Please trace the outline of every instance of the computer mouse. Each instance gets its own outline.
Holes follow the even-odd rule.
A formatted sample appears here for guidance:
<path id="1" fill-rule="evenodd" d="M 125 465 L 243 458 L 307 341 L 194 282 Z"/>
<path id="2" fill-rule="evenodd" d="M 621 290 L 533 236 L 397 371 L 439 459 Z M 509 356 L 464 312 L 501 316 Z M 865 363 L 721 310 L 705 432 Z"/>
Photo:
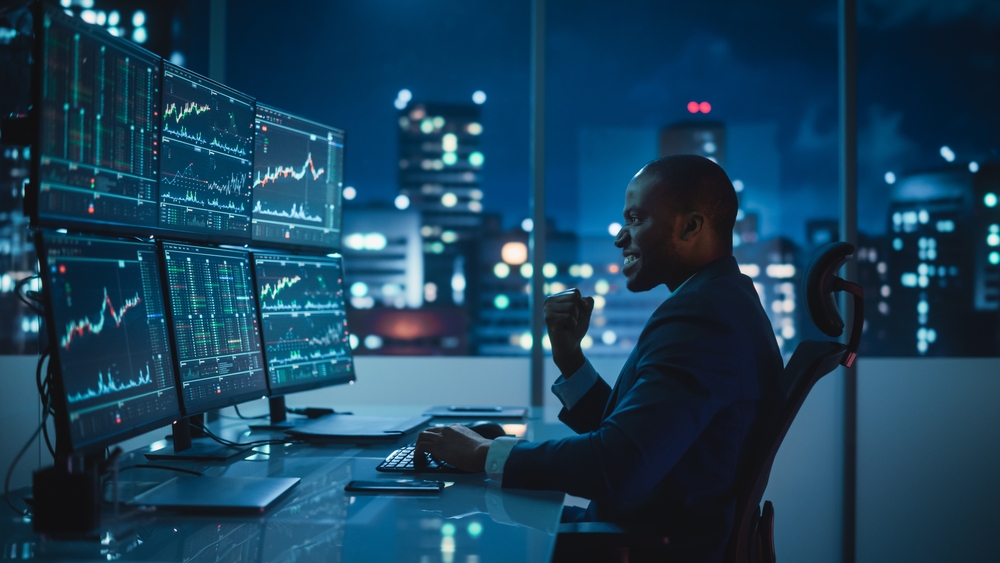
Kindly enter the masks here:
<path id="1" fill-rule="evenodd" d="M 472 430 L 487 439 L 496 439 L 494 438 L 505 436 L 506 433 L 501 425 L 495 422 L 489 421 L 477 421 L 466 425 Z"/>

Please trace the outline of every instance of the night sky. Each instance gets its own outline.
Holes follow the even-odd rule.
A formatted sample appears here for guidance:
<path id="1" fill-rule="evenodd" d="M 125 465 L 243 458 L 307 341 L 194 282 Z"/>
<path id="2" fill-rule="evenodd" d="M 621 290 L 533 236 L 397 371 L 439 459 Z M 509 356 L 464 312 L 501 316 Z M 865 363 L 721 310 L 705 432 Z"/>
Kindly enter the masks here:
<path id="1" fill-rule="evenodd" d="M 547 18 L 547 200 L 550 213 L 560 228 L 571 228 L 579 206 L 587 204 L 588 195 L 580 193 L 579 139 L 581 131 L 614 128 L 654 130 L 691 117 L 684 106 L 692 100 L 712 102 L 711 118 L 733 126 L 769 125 L 777 129 L 773 140 L 780 161 L 778 184 L 760 191 L 759 207 L 780 211 L 782 234 L 802 241 L 805 217 L 837 217 L 837 63 L 836 2 L 698 2 L 549 0 Z M 396 92 L 406 87 L 417 101 L 468 102 L 476 89 L 489 96 L 483 107 L 486 211 L 501 212 L 508 227 L 528 216 L 529 4 L 528 0 L 397 0 L 272 2 L 243 0 L 229 4 L 227 83 L 264 101 L 348 131 L 345 181 L 359 190 L 358 202 L 389 201 L 396 195 Z M 1000 159 L 1000 68 L 1000 2 L 981 0 L 865 0 L 859 3 L 859 53 L 858 82 L 860 229 L 873 233 L 884 231 L 889 188 L 883 179 L 886 170 L 901 174 L 946 165 L 937 151 L 948 144 L 962 163 Z M 622 191 L 629 178 L 626 174 L 607 190 Z"/>

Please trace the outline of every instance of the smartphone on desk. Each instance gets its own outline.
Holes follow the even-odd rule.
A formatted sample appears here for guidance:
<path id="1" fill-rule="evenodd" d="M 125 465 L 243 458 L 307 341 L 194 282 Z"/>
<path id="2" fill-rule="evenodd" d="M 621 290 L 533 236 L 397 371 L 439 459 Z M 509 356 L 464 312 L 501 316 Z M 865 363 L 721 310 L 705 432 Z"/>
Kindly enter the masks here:
<path id="1" fill-rule="evenodd" d="M 443 481 L 423 480 L 400 480 L 383 479 L 370 481 L 360 480 L 350 481 L 344 490 L 348 492 L 371 492 L 416 493 L 439 493 L 444 487 Z"/>

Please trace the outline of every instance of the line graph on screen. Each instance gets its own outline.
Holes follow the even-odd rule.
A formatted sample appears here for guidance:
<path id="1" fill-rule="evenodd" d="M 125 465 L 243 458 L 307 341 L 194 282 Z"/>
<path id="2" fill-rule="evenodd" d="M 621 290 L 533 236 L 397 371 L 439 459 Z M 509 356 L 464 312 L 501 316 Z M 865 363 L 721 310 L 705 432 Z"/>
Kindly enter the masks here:
<path id="1" fill-rule="evenodd" d="M 287 219 L 294 219 L 318 223 L 322 223 L 324 219 L 320 216 L 312 215 L 305 211 L 307 204 L 304 203 L 300 206 L 299 204 L 293 203 L 290 211 L 265 209 L 259 199 L 253 209 L 253 213 L 258 214 L 265 215 Z"/>
<path id="2" fill-rule="evenodd" d="M 122 382 L 117 382 L 113 376 L 111 367 L 106 372 L 98 372 L 96 390 L 89 388 L 75 394 L 66 396 L 70 404 L 94 398 L 121 392 L 140 387 L 154 384 L 148 362 L 145 367 L 145 373 L 140 368 L 137 379 L 132 379 Z"/>
<path id="3" fill-rule="evenodd" d="M 88 333 L 99 334 L 103 331 L 108 312 L 116 327 L 120 327 L 123 322 L 126 313 L 140 304 L 142 300 L 137 292 L 134 297 L 125 300 L 121 307 L 117 311 L 108 295 L 106 286 L 100 312 L 93 317 L 97 318 L 96 322 L 89 316 L 67 323 L 64 336 L 60 339 L 60 345 L 67 350 L 74 339 L 82 337 Z"/>
<path id="4" fill-rule="evenodd" d="M 326 172 L 325 168 L 316 168 L 313 160 L 312 153 L 308 153 L 305 163 L 298 170 L 293 166 L 286 167 L 282 166 L 275 167 L 273 172 L 270 166 L 264 173 L 258 171 L 257 175 L 252 187 L 262 187 L 279 179 L 285 179 L 290 178 L 296 181 L 311 177 L 312 181 L 318 181 L 321 176 Z"/>
<path id="5" fill-rule="evenodd" d="M 270 296 L 273 300 L 284 288 L 289 288 L 302 279 L 300 276 L 295 276 L 290 278 L 286 277 L 280 278 L 273 286 L 269 283 L 261 287 L 261 296 Z"/>
<path id="6" fill-rule="evenodd" d="M 178 124 L 187 117 L 192 114 L 196 116 L 212 110 L 211 106 L 207 104 L 199 104 L 195 102 L 189 102 L 180 107 L 175 103 L 168 103 L 165 108 L 164 112 L 165 124 L 165 128 L 167 127 L 166 118 L 173 119 Z"/>

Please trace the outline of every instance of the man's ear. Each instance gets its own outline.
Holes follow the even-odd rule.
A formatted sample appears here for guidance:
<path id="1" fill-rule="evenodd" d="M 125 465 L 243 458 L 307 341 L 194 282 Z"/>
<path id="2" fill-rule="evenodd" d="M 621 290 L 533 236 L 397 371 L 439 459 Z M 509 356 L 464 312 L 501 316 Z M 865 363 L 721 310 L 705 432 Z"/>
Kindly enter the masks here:
<path id="1" fill-rule="evenodd" d="M 681 231 L 680 236 L 681 240 L 690 241 L 699 235 L 705 226 L 705 217 L 701 212 L 694 211 L 683 214 Z"/>

